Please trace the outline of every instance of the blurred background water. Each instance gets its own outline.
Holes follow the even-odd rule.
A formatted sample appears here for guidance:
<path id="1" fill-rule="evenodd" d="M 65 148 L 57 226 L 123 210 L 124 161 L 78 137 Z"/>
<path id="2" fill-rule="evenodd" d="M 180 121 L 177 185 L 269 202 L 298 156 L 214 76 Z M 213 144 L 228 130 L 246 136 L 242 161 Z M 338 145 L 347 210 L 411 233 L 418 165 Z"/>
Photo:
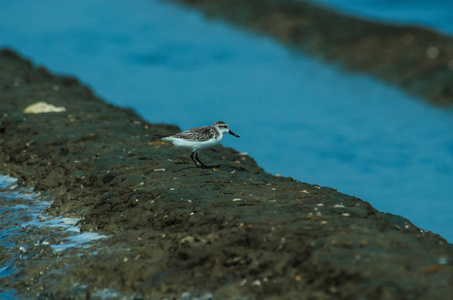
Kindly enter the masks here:
<path id="1" fill-rule="evenodd" d="M 74 75 L 93 88 L 101 97 L 114 104 L 134 108 L 146 121 L 176 124 L 183 129 L 214 123 L 219 120 L 226 121 L 234 132 L 241 135 L 241 139 L 225 138 L 223 144 L 248 153 L 268 172 L 290 176 L 301 181 L 331 187 L 369 202 L 379 210 L 404 216 L 420 227 L 440 234 L 453 242 L 453 134 L 453 111 L 433 108 L 418 99 L 411 98 L 397 88 L 382 83 L 366 75 L 349 73 L 339 68 L 293 52 L 272 40 L 233 28 L 221 22 L 207 20 L 198 12 L 174 4 L 153 0 L 121 1 L 117 0 L 43 1 L 1 1 L 0 20 L 0 47 L 13 47 L 38 64 L 44 65 L 54 72 Z M 428 25 L 441 31 L 453 33 L 450 22 L 443 23 L 447 10 L 441 5 L 434 13 L 433 1 L 349 1 L 350 5 L 335 0 L 316 0 L 324 4 L 333 5 L 346 12 L 388 21 Z"/>
<path id="2" fill-rule="evenodd" d="M 431 28 L 444 33 L 451 35 L 453 34 L 453 24 L 452 20 L 453 14 L 453 1 L 437 0 L 349 0 L 345 1 L 337 0 L 311 0 L 311 2 L 321 5 L 325 7 L 329 7 L 346 14 L 358 16 L 368 19 L 386 22 L 396 24 L 411 24 Z"/>

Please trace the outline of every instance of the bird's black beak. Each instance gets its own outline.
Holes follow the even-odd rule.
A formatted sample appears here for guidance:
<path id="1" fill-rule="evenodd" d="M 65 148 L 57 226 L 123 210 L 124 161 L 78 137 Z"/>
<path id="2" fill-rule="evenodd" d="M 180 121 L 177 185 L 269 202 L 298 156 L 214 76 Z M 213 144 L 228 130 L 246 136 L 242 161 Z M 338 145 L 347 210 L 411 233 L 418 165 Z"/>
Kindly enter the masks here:
<path id="1" fill-rule="evenodd" d="M 234 136 L 239 138 L 240 136 L 236 134 L 230 130 L 229 131 L 228 133 Z"/>

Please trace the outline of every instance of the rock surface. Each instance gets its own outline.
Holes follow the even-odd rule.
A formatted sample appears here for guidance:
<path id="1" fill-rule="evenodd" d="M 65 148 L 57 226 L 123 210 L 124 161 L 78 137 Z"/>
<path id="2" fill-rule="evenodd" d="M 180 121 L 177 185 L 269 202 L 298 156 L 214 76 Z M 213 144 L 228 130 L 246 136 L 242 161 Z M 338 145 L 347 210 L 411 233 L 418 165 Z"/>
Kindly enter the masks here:
<path id="1" fill-rule="evenodd" d="M 216 169 L 208 170 L 195 168 L 187 151 L 160 141 L 153 136 L 179 131 L 176 126 L 146 123 L 132 111 L 107 104 L 73 78 L 56 76 L 41 67 L 37 68 L 10 50 L 3 50 L 0 55 L 0 172 L 18 178 L 21 185 L 30 187 L 54 199 L 47 212 L 55 216 L 64 215 L 82 218 L 78 225 L 85 231 L 98 231 L 110 236 L 94 243 L 96 249 L 70 249 L 57 254 L 44 244 L 29 243 L 26 255 L 17 264 L 18 273 L 10 278 L 0 278 L 3 289 L 16 289 L 19 297 L 49 299 L 76 299 L 101 297 L 103 291 L 114 291 L 121 296 L 151 299 L 207 299 L 213 296 L 218 299 L 445 299 L 445 295 L 453 294 L 453 247 L 438 235 L 421 230 L 402 217 L 379 212 L 368 203 L 326 187 L 321 187 L 266 173 L 253 159 L 232 149 L 219 146 L 200 155 L 206 164 L 220 164 Z M 40 101 L 59 107 L 64 107 L 66 111 L 32 114 L 23 113 L 26 107 Z M 11 260 L 20 254 L 0 248 L 0 261 Z"/>

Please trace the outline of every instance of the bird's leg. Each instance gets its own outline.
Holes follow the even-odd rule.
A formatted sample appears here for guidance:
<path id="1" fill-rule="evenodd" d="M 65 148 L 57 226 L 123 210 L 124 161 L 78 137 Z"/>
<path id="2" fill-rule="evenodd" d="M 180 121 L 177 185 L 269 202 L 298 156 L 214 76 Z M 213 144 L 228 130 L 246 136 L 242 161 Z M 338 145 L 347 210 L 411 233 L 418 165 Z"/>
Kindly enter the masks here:
<path id="1" fill-rule="evenodd" d="M 195 157 L 197 160 L 201 165 L 201 167 L 207 169 L 212 168 L 211 166 L 207 166 L 199 159 L 198 154 L 199 153 L 195 153 Z"/>
<path id="2" fill-rule="evenodd" d="M 199 166 L 194 158 L 194 154 L 196 154 L 196 152 L 192 152 L 190 156 L 192 160 L 195 164 L 198 169 Z"/>

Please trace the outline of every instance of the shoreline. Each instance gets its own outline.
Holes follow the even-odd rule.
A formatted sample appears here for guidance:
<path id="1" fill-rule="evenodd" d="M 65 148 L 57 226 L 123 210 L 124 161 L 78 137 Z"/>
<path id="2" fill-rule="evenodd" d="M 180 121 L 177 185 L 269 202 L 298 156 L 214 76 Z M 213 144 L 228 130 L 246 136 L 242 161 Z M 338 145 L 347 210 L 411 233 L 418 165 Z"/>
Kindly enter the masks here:
<path id="1" fill-rule="evenodd" d="M 409 94 L 418 97 L 434 106 L 442 108 L 451 108 L 453 104 L 453 37 L 420 27 L 412 26 L 392 25 L 350 16 L 307 2 L 291 0 L 230 0 L 226 1 L 188 0 L 171 0 L 171 2 L 201 11 L 209 19 L 218 19 L 260 35 L 269 36 L 293 50 L 297 53 L 299 51 L 329 63 L 336 63 L 346 69 L 356 72 L 367 73 L 386 83 L 398 86 Z"/>
<path id="2" fill-rule="evenodd" d="M 283 299 L 312 297 L 330 299 L 379 298 L 411 298 L 441 299 L 453 291 L 453 246 L 440 236 L 418 228 L 405 218 L 377 211 L 369 203 L 327 187 L 321 187 L 266 173 L 253 159 L 232 149 L 219 146 L 203 153 L 203 161 L 208 164 L 222 164 L 219 168 L 208 170 L 195 168 L 186 151 L 154 139 L 153 136 L 179 131 L 177 127 L 164 124 L 151 124 L 141 119 L 135 112 L 106 103 L 74 78 L 54 75 L 42 67 L 37 67 L 10 50 L 1 50 L 0 55 L 0 96 L 2 104 L 0 112 L 0 173 L 18 178 L 18 185 L 31 187 L 54 201 L 46 211 L 54 216 L 68 216 L 81 218 L 77 225 L 85 232 L 96 231 L 110 236 L 94 242 L 95 252 L 89 249 L 67 249 L 56 255 L 48 245 L 29 243 L 27 256 L 15 267 L 21 269 L 14 278 L 3 278 L 2 287 L 16 289 L 20 298 L 76 298 L 82 295 L 95 297 L 98 290 L 113 290 L 123 296 L 132 297 L 179 299 L 186 292 L 191 296 L 212 295 L 217 299 L 228 299 L 236 296 L 242 299 Z M 66 110 L 52 113 L 26 114 L 24 109 L 40 100 Z M 18 253 L 7 249 L 0 249 L 2 261 L 17 258 Z"/>

